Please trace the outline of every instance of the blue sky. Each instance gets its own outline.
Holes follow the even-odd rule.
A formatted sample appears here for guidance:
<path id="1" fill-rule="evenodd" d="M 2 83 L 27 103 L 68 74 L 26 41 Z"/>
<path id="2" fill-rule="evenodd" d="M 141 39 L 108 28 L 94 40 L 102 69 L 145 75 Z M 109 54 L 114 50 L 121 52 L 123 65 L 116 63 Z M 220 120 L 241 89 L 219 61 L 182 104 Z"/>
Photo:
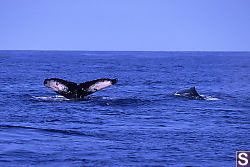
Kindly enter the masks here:
<path id="1" fill-rule="evenodd" d="M 250 51 L 250 0 L 0 0 L 0 50 L 98 50 L 121 51 Z"/>

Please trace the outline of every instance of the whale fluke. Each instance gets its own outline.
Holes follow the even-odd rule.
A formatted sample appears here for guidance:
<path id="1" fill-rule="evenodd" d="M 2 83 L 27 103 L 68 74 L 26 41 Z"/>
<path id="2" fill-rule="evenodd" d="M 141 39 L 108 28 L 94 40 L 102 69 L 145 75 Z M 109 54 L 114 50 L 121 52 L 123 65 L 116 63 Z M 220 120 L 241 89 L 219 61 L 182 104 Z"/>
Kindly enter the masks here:
<path id="1" fill-rule="evenodd" d="M 103 78 L 85 82 L 81 83 L 78 86 L 76 83 L 67 81 L 62 79 L 56 78 L 52 78 L 50 79 L 45 79 L 44 81 L 44 85 L 48 88 L 57 93 L 69 99 L 80 99 L 93 93 L 97 91 L 105 88 L 115 84 L 117 81 L 117 79 L 113 79 Z"/>

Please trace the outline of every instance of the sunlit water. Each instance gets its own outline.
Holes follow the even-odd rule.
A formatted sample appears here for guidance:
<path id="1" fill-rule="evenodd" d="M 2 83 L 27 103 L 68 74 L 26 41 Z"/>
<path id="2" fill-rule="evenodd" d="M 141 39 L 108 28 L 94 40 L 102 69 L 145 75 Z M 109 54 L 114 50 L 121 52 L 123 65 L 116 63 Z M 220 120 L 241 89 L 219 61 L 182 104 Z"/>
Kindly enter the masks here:
<path id="1" fill-rule="evenodd" d="M 250 150 L 250 52 L 123 52 L 70 52 L 48 51 L 0 51 L 0 166 L 14 167 L 19 166 L 132 166 L 225 166 L 235 166 L 235 151 L 240 150 Z M 43 84 L 44 79 L 55 77 L 78 83 L 101 78 L 118 78 L 118 82 L 113 86 L 97 92 L 81 100 L 69 100 L 46 88 Z M 194 100 L 173 95 L 174 92 L 192 87 L 196 86 L 197 90 L 206 100 Z"/>

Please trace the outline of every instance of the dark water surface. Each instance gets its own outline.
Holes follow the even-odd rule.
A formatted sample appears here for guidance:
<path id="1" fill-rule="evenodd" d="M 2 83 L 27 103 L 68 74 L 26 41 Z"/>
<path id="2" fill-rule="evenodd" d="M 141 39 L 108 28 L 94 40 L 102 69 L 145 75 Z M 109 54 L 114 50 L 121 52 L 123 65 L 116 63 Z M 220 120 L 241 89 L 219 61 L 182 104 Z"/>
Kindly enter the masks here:
<path id="1" fill-rule="evenodd" d="M 215 166 L 226 167 L 235 166 L 235 151 L 240 150 L 250 150 L 250 52 L 82 52 L 42 51 L 0 51 L 0 166 L 16 167 L 21 166 L 148 166 Z M 43 86 L 44 78 L 60 78 L 78 83 L 99 78 L 116 78 L 120 79 L 115 85 L 95 93 L 81 101 L 67 100 Z M 201 95 L 206 95 L 208 100 L 193 100 L 172 95 L 173 92 L 194 86 Z"/>

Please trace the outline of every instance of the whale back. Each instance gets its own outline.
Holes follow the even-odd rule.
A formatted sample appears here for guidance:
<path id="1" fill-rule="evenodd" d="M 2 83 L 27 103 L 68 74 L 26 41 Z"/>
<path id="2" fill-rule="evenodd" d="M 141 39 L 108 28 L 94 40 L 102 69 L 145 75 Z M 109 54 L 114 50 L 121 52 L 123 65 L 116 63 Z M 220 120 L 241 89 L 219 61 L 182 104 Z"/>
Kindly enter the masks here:
<path id="1" fill-rule="evenodd" d="M 178 91 L 173 94 L 186 97 L 192 97 L 190 98 L 195 97 L 200 97 L 200 96 L 196 90 L 195 87 L 191 87 L 191 88 L 179 91 Z"/>

